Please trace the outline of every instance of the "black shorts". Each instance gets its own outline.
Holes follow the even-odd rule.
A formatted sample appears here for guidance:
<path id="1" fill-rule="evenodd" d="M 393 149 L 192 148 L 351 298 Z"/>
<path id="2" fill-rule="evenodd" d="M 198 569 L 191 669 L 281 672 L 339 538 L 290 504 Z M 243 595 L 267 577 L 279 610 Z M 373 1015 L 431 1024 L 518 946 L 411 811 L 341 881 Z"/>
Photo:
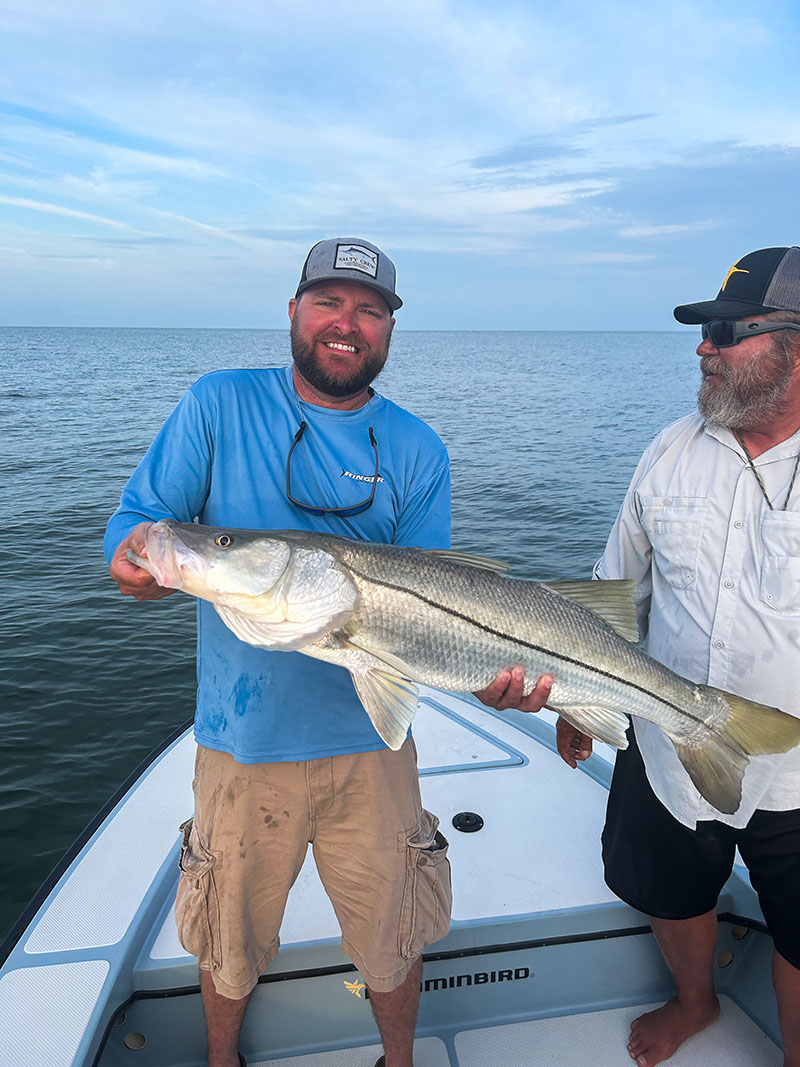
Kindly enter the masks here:
<path id="1" fill-rule="evenodd" d="M 653 918 L 688 919 L 715 909 L 720 892 L 731 873 L 737 844 L 748 871 L 777 951 L 797 969 L 800 964 L 800 810 L 776 811 L 757 810 L 744 828 L 735 828 L 718 821 L 700 821 L 694 831 L 677 821 L 655 796 L 647 779 L 643 761 L 630 728 L 628 749 L 617 754 L 602 840 L 606 884 L 620 899 Z"/>

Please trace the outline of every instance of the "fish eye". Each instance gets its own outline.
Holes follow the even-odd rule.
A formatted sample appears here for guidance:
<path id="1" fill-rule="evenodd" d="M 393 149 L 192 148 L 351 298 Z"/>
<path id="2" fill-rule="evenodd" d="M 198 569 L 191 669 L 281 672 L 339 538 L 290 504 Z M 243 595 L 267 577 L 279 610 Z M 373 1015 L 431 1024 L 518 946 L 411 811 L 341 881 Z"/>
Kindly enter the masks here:
<path id="1" fill-rule="evenodd" d="M 215 543 L 218 547 L 225 548 L 230 547 L 234 542 L 234 538 L 227 534 L 221 534 L 215 538 Z"/>

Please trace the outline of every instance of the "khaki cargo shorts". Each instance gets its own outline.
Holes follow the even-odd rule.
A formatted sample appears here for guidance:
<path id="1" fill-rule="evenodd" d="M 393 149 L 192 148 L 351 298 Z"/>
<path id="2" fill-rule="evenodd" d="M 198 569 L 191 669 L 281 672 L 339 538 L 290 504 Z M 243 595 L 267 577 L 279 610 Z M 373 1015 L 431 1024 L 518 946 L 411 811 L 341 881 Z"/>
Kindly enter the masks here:
<path id="1" fill-rule="evenodd" d="M 289 891 L 298 874 L 311 841 L 319 876 L 333 904 L 342 932 L 342 946 L 371 990 L 387 993 L 401 984 L 425 947 L 447 934 L 452 904 L 447 842 L 438 830 L 438 820 L 421 806 L 414 742 L 409 738 L 397 753 L 387 749 L 298 762 L 241 765 L 228 754 L 199 746 L 194 781 L 195 817 L 184 824 L 176 912 L 179 939 L 186 950 L 197 957 L 201 968 L 211 971 L 217 993 L 236 1000 L 248 995 L 279 949 L 278 935 Z"/>

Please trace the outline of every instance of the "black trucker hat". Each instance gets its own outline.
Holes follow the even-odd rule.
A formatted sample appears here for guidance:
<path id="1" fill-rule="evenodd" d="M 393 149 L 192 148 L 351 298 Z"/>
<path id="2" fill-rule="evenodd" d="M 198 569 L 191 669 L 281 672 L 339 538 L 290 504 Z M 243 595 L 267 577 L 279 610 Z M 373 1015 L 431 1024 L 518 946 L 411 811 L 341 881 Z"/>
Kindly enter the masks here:
<path id="1" fill-rule="evenodd" d="M 384 298 L 392 311 L 399 309 L 403 303 L 395 292 L 396 274 L 394 263 L 375 244 L 360 238 L 335 238 L 321 241 L 314 245 L 306 258 L 296 296 L 311 286 L 323 281 L 355 281 L 374 289 Z"/>
<path id="2" fill-rule="evenodd" d="M 800 312 L 800 246 L 762 248 L 745 255 L 729 269 L 715 300 L 681 305 L 673 310 L 677 321 L 687 324 L 701 324 L 716 319 L 735 319 L 777 311 Z"/>

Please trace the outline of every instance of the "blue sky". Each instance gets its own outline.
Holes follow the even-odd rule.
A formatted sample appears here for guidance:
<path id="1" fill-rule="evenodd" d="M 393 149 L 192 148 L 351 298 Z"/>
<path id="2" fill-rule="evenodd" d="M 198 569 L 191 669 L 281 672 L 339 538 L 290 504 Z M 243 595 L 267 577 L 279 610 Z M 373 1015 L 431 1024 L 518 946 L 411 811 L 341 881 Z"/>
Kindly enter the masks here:
<path id="1" fill-rule="evenodd" d="M 731 262 L 756 247 L 800 243 L 797 202 L 800 185 L 800 9 L 792 2 L 623 2 L 468 0 L 227 0 L 125 0 L 4 0 L 0 6 L 0 324 L 281 327 L 306 251 L 321 236 L 366 236 L 384 247 L 398 264 L 399 326 L 412 329 L 671 329 L 673 304 L 714 296 Z"/>

